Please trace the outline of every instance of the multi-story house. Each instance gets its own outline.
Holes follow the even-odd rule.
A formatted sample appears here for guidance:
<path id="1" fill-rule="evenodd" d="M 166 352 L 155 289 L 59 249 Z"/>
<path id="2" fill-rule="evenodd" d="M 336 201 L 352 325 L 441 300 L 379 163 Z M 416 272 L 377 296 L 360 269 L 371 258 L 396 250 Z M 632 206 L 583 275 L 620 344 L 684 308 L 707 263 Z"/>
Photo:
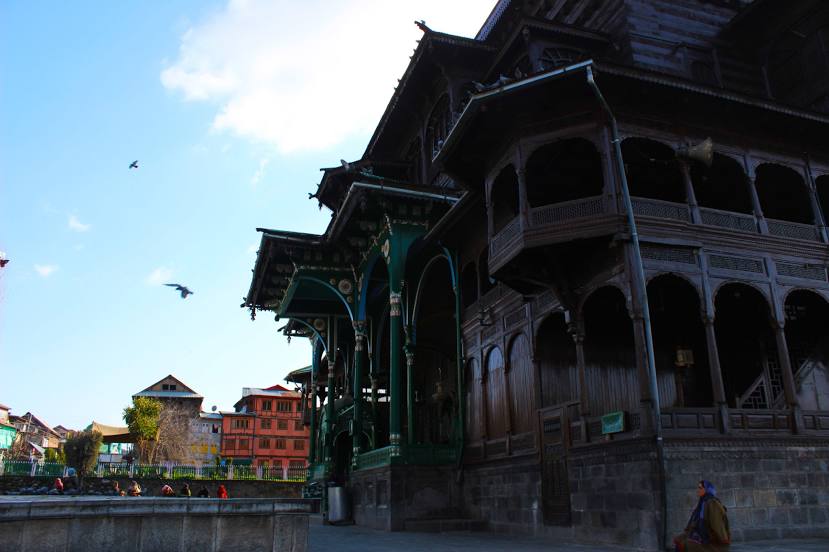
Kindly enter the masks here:
<path id="1" fill-rule="evenodd" d="M 170 374 L 147 388 L 133 395 L 133 398 L 142 397 L 154 398 L 160 401 L 165 408 L 175 409 L 176 415 L 186 419 L 189 447 L 193 462 L 197 464 L 212 464 L 219 451 L 222 422 L 220 413 L 202 411 L 203 396 Z"/>
<path id="2" fill-rule="evenodd" d="M 11 408 L 4 405 L 0 404 L 0 453 L 11 449 L 16 437 L 17 429 L 9 422 L 9 412 Z"/>
<path id="3" fill-rule="evenodd" d="M 302 421 L 302 397 L 300 393 L 288 390 L 279 384 L 265 389 L 253 388 L 243 388 L 242 398 L 234 405 L 235 411 L 223 413 L 222 457 L 233 460 L 234 464 L 247 464 L 270 469 L 272 473 L 282 470 L 284 478 L 296 470 L 304 469 L 307 456 L 309 433 Z"/>
<path id="4" fill-rule="evenodd" d="M 21 416 L 9 415 L 9 421 L 17 431 L 17 439 L 21 440 L 29 449 L 29 455 L 39 457 L 43 456 L 45 449 L 51 448 L 56 449 L 60 446 L 61 436 L 47 424 L 31 413 L 32 412 L 28 412 Z"/>

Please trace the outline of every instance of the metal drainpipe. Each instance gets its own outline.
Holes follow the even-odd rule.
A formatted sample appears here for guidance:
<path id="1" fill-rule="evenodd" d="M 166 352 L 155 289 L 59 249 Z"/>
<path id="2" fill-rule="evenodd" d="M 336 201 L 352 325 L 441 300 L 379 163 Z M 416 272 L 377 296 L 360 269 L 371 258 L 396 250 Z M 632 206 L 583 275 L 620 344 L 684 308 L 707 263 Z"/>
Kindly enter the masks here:
<path id="1" fill-rule="evenodd" d="M 620 180 L 625 208 L 634 254 L 634 265 L 635 275 L 633 282 L 641 302 L 648 364 L 647 368 L 649 388 L 653 406 L 653 425 L 656 436 L 656 449 L 660 480 L 660 490 L 662 494 L 660 547 L 664 549 L 667 544 L 667 502 L 666 471 L 661 423 L 661 411 L 658 392 L 655 359 L 645 277 L 638 235 L 623 160 L 617 123 L 609 105 L 602 94 L 594 78 L 592 67 L 586 66 L 587 81 L 610 121 L 616 164 Z"/>

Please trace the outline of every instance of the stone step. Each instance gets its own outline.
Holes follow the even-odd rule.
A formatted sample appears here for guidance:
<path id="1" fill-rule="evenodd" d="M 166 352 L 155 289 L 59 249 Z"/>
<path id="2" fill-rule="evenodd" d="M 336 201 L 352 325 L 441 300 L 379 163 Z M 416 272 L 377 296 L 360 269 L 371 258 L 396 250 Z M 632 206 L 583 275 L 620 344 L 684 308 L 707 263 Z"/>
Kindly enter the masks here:
<path id="1" fill-rule="evenodd" d="M 476 520 L 461 518 L 451 518 L 447 519 L 410 519 L 405 521 L 405 531 L 435 533 L 453 531 L 483 531 L 487 529 L 487 522 L 482 520 Z"/>

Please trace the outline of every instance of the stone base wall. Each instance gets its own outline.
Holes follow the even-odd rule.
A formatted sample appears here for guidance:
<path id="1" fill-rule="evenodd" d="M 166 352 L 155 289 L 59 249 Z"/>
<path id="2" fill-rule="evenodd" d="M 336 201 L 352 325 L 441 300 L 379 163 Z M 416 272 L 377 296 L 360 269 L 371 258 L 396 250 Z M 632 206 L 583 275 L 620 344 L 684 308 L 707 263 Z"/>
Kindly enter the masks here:
<path id="1" fill-rule="evenodd" d="M 717 489 L 719 498 L 727 508 L 733 541 L 746 541 L 762 539 L 829 537 L 829 446 L 826 442 L 791 439 L 723 439 L 718 442 L 670 441 L 666 443 L 667 485 L 669 512 L 669 533 L 678 533 L 683 529 L 697 500 L 695 489 L 700 478 L 710 480 Z"/>
<path id="2" fill-rule="evenodd" d="M 16 552 L 26 550 L 37 550 L 41 552 L 102 552 L 116 550 L 128 552 L 205 551 L 233 550 L 240 552 L 270 550 L 284 552 L 306 552 L 309 546 L 309 514 L 312 510 L 312 501 L 268 499 L 237 499 L 229 500 L 209 499 L 95 498 L 86 497 L 70 498 L 11 497 L 0 501 L 0 552 Z"/>
<path id="3" fill-rule="evenodd" d="M 506 532 L 525 532 L 536 534 L 544 532 L 541 511 L 541 474 L 537 458 L 532 456 L 521 459 L 500 460 L 489 463 L 464 467 L 463 477 L 463 500 L 464 514 L 472 519 L 485 520 L 491 530 Z"/>
<path id="4" fill-rule="evenodd" d="M 458 517 L 460 499 L 459 490 L 454 478 L 454 469 L 447 467 L 417 466 L 387 466 L 378 468 L 359 470 L 352 473 L 349 485 L 353 517 L 357 524 L 388 531 L 404 530 L 407 520 L 445 519 Z"/>
<path id="5" fill-rule="evenodd" d="M 205 480 L 142 478 L 136 479 L 142 489 L 144 496 L 160 496 L 160 488 L 167 483 L 178 493 L 185 483 L 189 484 L 194 497 L 203 485 L 207 488 L 211 497 L 215 497 L 219 485 L 223 484 L 231 498 L 301 498 L 304 483 L 265 481 L 267 480 Z M 0 480 L 0 495 L 19 492 L 22 488 L 47 487 L 51 489 L 55 478 L 47 477 L 13 476 L 2 476 Z M 102 478 L 90 477 L 84 479 L 83 494 L 91 493 L 107 496 L 112 494 L 113 483 L 117 481 L 121 489 L 126 490 L 132 480 L 125 477 Z M 66 492 L 75 491 L 74 478 L 64 478 Z"/>

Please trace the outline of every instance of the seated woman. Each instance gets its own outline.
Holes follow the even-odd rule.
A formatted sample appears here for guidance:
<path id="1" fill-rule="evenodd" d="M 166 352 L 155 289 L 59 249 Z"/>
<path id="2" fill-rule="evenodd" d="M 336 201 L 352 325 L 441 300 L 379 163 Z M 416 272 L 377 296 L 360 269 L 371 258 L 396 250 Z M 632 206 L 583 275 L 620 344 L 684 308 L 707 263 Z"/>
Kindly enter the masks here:
<path id="1" fill-rule="evenodd" d="M 141 488 L 137 481 L 133 480 L 128 488 L 127 493 L 130 496 L 141 496 L 142 492 Z"/>
<path id="2" fill-rule="evenodd" d="M 674 538 L 675 552 L 717 552 L 729 550 L 730 540 L 730 529 L 725 507 L 716 496 L 716 490 L 712 483 L 705 480 L 700 480 L 697 487 L 698 502 L 690 517 L 684 532 Z"/>
<path id="3" fill-rule="evenodd" d="M 174 491 L 170 485 L 166 484 L 161 487 L 161 495 L 165 497 L 174 497 L 176 496 Z"/>

